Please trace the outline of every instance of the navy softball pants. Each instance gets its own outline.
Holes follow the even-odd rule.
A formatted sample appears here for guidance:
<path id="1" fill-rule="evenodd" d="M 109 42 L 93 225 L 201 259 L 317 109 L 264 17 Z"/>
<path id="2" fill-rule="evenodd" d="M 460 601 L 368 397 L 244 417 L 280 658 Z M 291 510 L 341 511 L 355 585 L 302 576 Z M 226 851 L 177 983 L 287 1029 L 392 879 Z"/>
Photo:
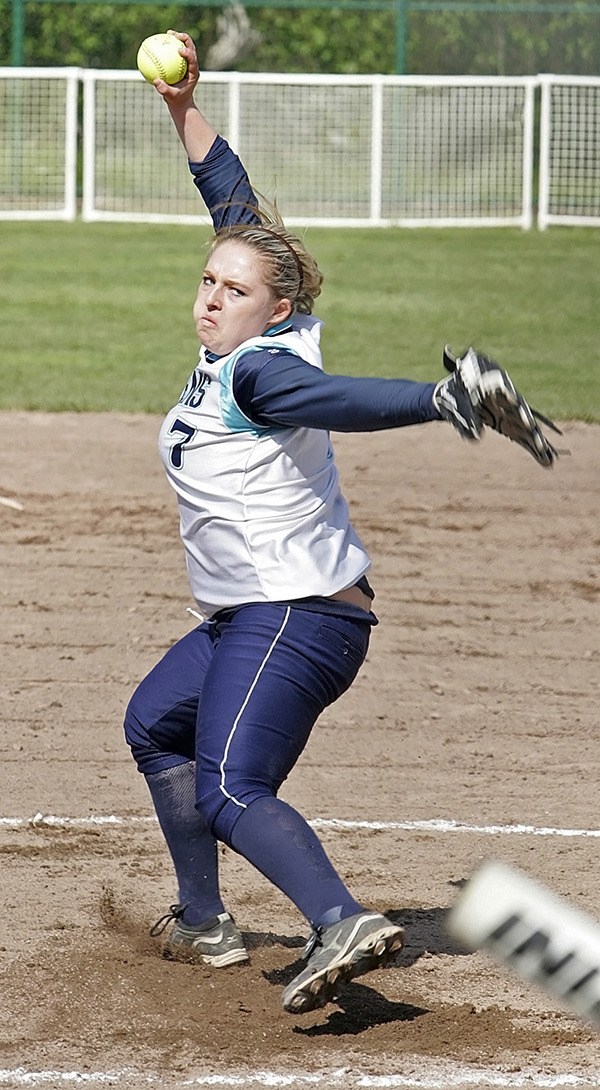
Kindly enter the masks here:
<path id="1" fill-rule="evenodd" d="M 193 759 L 196 763 L 196 807 L 214 836 L 230 845 L 235 823 L 253 801 L 276 794 L 303 751 L 318 715 L 350 686 L 367 654 L 371 625 L 368 614 L 365 619 L 315 612 L 284 604 L 252 604 L 228 611 L 194 629 L 172 647 L 134 692 L 125 716 L 125 733 L 140 772 L 148 775 Z"/>

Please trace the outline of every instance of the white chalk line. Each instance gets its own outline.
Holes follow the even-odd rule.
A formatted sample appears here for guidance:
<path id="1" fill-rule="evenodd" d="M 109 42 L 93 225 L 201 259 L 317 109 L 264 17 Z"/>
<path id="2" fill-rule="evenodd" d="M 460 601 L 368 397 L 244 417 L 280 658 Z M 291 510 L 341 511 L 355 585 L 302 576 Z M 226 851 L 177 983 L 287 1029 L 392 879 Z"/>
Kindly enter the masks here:
<path id="1" fill-rule="evenodd" d="M 452 819 L 433 819 L 398 821 L 369 821 L 316 818 L 307 822 L 314 828 L 341 830 L 354 830 L 359 829 L 388 831 L 392 830 L 409 831 L 426 831 L 434 833 L 462 833 L 499 836 L 512 835 L 575 838 L 600 838 L 600 829 L 576 829 L 515 824 L 480 825 L 467 823 Z M 0 817 L 0 827 L 15 828 L 23 827 L 36 828 L 84 828 L 146 826 L 157 824 L 156 816 L 94 815 L 83 817 L 58 816 L 39 812 L 30 817 Z"/>
<path id="2" fill-rule="evenodd" d="M 543 1090 L 559 1090 L 563 1088 L 586 1088 L 590 1090 L 600 1087 L 600 1074 L 550 1074 L 526 1067 L 517 1072 L 506 1072 L 492 1068 L 463 1067 L 451 1064 L 431 1065 L 428 1073 L 420 1057 L 418 1063 L 419 1074 L 368 1075 L 346 1069 L 317 1074 L 258 1071 L 245 1074 L 211 1074 L 174 1080 L 170 1076 L 149 1074 L 126 1069 L 111 1072 L 45 1071 L 29 1071 L 23 1068 L 0 1070 L 0 1086 L 82 1085 L 92 1087 L 99 1085 L 119 1086 L 123 1088 L 145 1085 L 177 1088 L 198 1087 L 260 1087 L 277 1088 L 310 1086 L 346 1090 L 459 1090 L 463 1087 L 498 1087 L 513 1090 L 536 1088 Z"/>

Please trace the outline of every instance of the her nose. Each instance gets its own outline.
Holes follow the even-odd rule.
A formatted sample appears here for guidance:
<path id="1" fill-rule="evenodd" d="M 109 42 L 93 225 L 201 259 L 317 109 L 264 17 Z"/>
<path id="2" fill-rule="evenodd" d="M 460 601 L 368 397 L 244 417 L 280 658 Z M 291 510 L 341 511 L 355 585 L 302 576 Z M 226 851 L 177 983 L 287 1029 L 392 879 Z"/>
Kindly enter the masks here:
<path id="1" fill-rule="evenodd" d="M 210 288 L 206 295 L 206 303 L 209 308 L 221 307 L 221 295 L 219 287 L 217 284 L 213 284 Z"/>

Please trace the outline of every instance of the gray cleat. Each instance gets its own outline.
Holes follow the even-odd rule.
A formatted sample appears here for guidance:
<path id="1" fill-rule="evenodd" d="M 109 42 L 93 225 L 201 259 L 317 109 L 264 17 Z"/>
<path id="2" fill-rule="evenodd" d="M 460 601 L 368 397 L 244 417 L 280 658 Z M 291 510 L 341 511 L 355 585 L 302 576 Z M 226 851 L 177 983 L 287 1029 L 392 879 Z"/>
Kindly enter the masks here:
<path id="1" fill-rule="evenodd" d="M 229 913 L 224 913 L 211 917 L 199 925 L 186 925 L 181 920 L 185 906 L 173 905 L 167 915 L 157 922 L 151 930 L 153 936 L 160 934 L 171 920 L 175 920 L 172 929 L 162 948 L 162 955 L 166 958 L 180 961 L 201 962 L 217 967 L 223 967 L 247 961 L 248 955 L 241 934 Z"/>
<path id="2" fill-rule="evenodd" d="M 282 998 L 284 1010 L 296 1014 L 308 1012 L 324 1006 L 339 994 L 340 986 L 358 976 L 386 965 L 401 948 L 403 940 L 403 930 L 379 913 L 363 911 L 326 928 L 315 930 L 304 952 L 308 960 L 307 966 L 284 990 Z"/>

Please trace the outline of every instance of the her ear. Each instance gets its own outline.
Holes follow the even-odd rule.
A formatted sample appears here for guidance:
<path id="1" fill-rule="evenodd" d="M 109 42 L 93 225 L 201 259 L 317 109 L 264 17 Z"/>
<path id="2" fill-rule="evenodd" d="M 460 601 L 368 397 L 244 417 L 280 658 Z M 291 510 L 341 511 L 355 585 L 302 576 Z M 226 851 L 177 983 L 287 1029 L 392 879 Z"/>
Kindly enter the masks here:
<path id="1" fill-rule="evenodd" d="M 293 309 L 291 301 L 287 298 L 283 298 L 276 303 L 272 312 L 272 315 L 267 324 L 267 328 L 277 325 L 282 322 L 291 315 Z"/>

